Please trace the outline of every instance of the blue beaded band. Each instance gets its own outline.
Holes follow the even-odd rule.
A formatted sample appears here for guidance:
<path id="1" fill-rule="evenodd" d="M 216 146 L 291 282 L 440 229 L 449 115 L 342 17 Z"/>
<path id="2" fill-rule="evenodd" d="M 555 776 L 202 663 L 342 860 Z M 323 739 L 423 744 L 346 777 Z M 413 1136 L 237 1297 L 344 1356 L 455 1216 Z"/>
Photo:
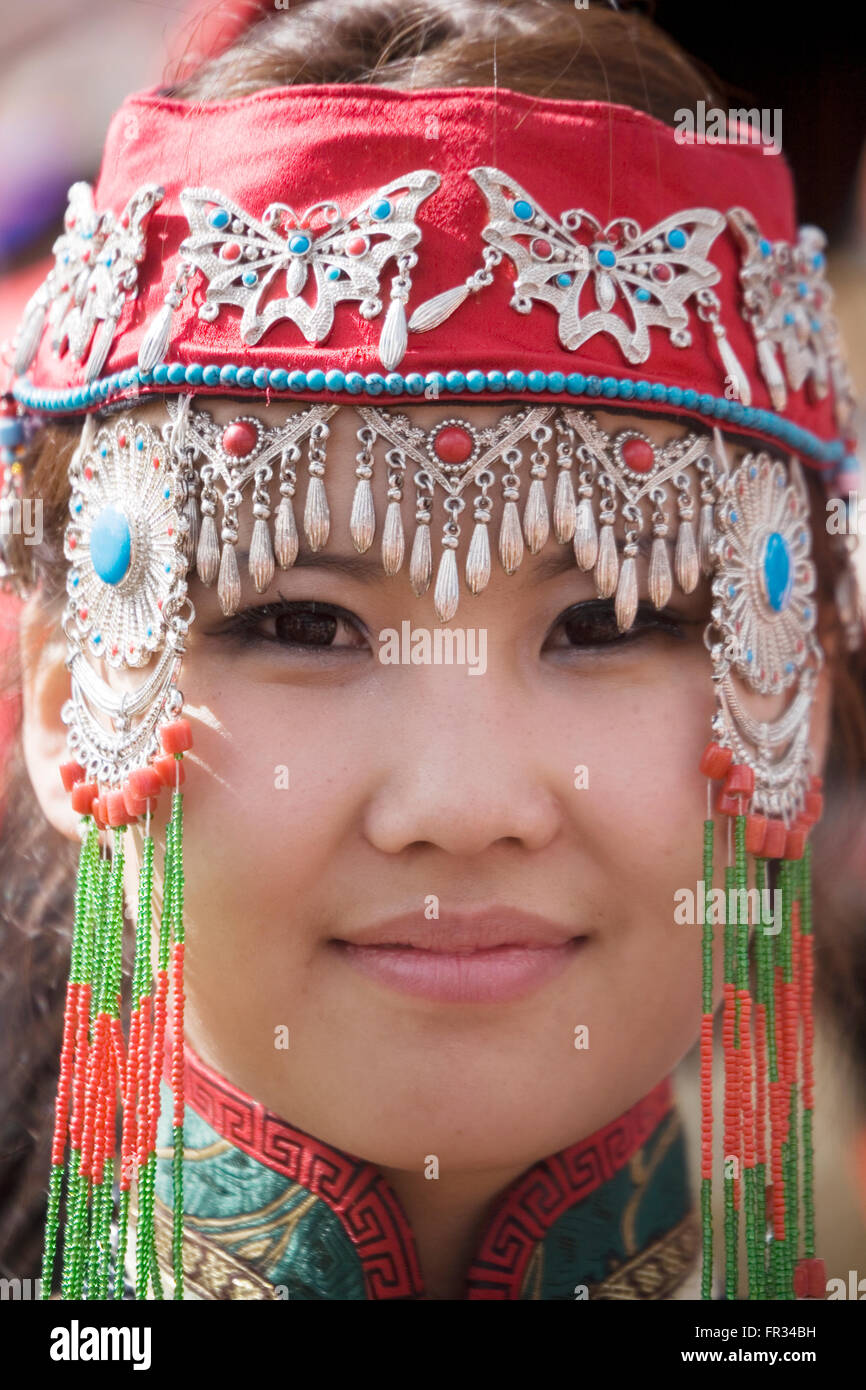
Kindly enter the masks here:
<path id="1" fill-rule="evenodd" d="M 696 391 L 643 380 L 560 372 L 480 370 L 399 374 L 394 372 L 387 374 L 313 370 L 305 371 L 229 365 L 169 363 L 157 366 L 152 372 L 143 373 L 134 367 L 85 385 L 56 391 L 34 390 L 25 378 L 16 383 L 12 393 L 27 408 L 41 412 L 76 412 L 101 403 L 131 387 L 151 386 L 234 387 L 288 395 L 323 391 L 358 396 L 422 397 L 431 389 L 434 399 L 447 395 L 495 393 L 516 397 L 543 393 L 666 405 L 764 433 L 798 454 L 811 458 L 820 469 L 854 473 L 859 466 L 855 456 L 846 456 L 842 440 L 825 441 L 776 413 Z"/>

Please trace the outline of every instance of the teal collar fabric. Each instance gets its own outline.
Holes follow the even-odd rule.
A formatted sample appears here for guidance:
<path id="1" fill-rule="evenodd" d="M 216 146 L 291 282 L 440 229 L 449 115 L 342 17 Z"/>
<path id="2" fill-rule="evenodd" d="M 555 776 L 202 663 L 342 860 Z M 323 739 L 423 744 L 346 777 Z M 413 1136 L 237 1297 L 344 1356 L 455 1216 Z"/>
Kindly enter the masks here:
<path id="1" fill-rule="evenodd" d="M 379 1169 L 290 1125 L 227 1082 L 187 1048 L 184 1138 L 184 1262 L 186 1295 L 195 1298 L 280 1298 L 296 1300 L 424 1299 L 426 1294 L 413 1232 L 396 1193 Z M 498 1198 L 466 1274 L 464 1298 L 542 1300 L 670 1298 L 694 1270 L 700 1230 L 690 1202 L 684 1136 L 668 1078 L 625 1113 L 595 1133 L 530 1166 Z M 170 1273 L 171 1105 L 165 1082 L 157 1163 L 157 1250 L 165 1279 Z"/>

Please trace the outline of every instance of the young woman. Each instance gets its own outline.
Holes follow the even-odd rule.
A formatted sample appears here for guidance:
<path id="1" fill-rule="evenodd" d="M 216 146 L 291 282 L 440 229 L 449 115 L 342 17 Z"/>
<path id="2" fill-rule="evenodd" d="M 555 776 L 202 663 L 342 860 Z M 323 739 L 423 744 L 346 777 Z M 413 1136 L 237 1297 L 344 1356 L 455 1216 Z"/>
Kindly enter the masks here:
<path id="1" fill-rule="evenodd" d="M 811 843 L 824 767 L 861 775 L 864 749 L 856 656 L 846 643 L 848 555 L 824 530 L 824 476 L 841 492 L 846 387 L 811 243 L 808 348 L 759 309 L 764 262 L 792 294 L 785 170 L 745 142 L 710 151 L 674 141 L 676 111 L 721 99 L 670 41 L 637 17 L 564 4 L 330 4 L 269 16 L 178 88 L 129 101 L 112 126 L 95 205 L 75 195 L 55 276 L 28 312 L 12 354 L 9 439 L 32 432 L 14 486 L 43 505 L 42 544 L 6 543 L 28 596 L 21 623 L 24 778 L 9 796 L 5 919 L 59 971 L 61 922 L 77 921 L 51 1156 L 45 1277 L 69 1298 L 122 1296 L 125 1257 L 129 1292 L 212 1298 L 690 1298 L 739 1288 L 767 1297 L 823 1296 L 811 1192 Z M 669 1075 L 702 1034 L 704 1247 Z M 713 1133 L 710 1100 L 713 1015 L 724 998 L 725 1114 Z M 23 866 L 18 827 L 36 864 L 60 835 L 82 859 L 61 855 L 41 894 Z M 117 1005 L 123 905 L 138 929 L 130 997 Z M 771 911 L 751 915 L 722 890 L 775 890 Z M 30 1152 L 20 1181 L 32 1214 L 46 1173 Z M 725 1238 L 711 1242 L 712 1181 L 725 1193 Z M 38 1042 L 25 1040 L 18 1075 L 39 1083 Z M 52 1139 L 41 1082 L 30 1123 Z M 116 300 L 94 271 L 80 237 L 91 238 Z"/>

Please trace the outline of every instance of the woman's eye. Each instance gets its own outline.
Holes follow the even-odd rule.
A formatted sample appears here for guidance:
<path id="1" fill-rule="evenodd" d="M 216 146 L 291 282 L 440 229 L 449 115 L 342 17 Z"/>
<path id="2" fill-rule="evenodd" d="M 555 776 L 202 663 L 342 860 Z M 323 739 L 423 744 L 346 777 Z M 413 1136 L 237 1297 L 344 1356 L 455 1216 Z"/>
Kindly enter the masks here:
<path id="1" fill-rule="evenodd" d="M 307 651 L 350 650 L 366 649 L 368 645 L 360 620 L 338 606 L 315 601 L 277 601 L 241 610 L 219 630 L 217 635 L 230 637 L 245 644 L 269 642 L 285 648 Z"/>
<path id="2" fill-rule="evenodd" d="M 613 599 L 595 599 L 574 605 L 557 619 L 545 644 L 545 650 L 625 646 L 653 633 L 660 633 L 682 640 L 686 637 L 686 620 L 677 617 L 667 610 L 658 610 L 645 600 L 639 604 L 633 624 L 626 632 L 620 632 L 617 624 Z"/>

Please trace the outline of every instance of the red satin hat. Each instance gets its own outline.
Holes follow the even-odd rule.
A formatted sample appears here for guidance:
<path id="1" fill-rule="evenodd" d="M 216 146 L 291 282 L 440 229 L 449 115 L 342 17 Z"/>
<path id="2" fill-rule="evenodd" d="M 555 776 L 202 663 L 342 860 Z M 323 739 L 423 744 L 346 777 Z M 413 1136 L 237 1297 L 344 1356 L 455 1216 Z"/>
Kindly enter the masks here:
<path id="1" fill-rule="evenodd" d="M 95 191 L 76 184 L 53 276 L 21 322 L 13 390 L 33 410 L 75 412 L 143 393 L 196 389 L 282 398 L 446 397 L 497 400 L 542 396 L 681 413 L 789 447 L 829 475 L 853 465 L 849 392 L 823 274 L 822 235 L 812 228 L 797 237 L 791 176 L 782 155 L 757 143 L 680 144 L 676 130 L 625 106 L 537 98 L 493 89 L 403 91 L 352 85 L 282 87 L 207 105 L 162 97 L 152 91 L 130 97 L 112 119 Z M 163 342 L 138 359 L 147 332 Z M 488 274 L 468 292 L 465 282 L 485 266 Z"/>

